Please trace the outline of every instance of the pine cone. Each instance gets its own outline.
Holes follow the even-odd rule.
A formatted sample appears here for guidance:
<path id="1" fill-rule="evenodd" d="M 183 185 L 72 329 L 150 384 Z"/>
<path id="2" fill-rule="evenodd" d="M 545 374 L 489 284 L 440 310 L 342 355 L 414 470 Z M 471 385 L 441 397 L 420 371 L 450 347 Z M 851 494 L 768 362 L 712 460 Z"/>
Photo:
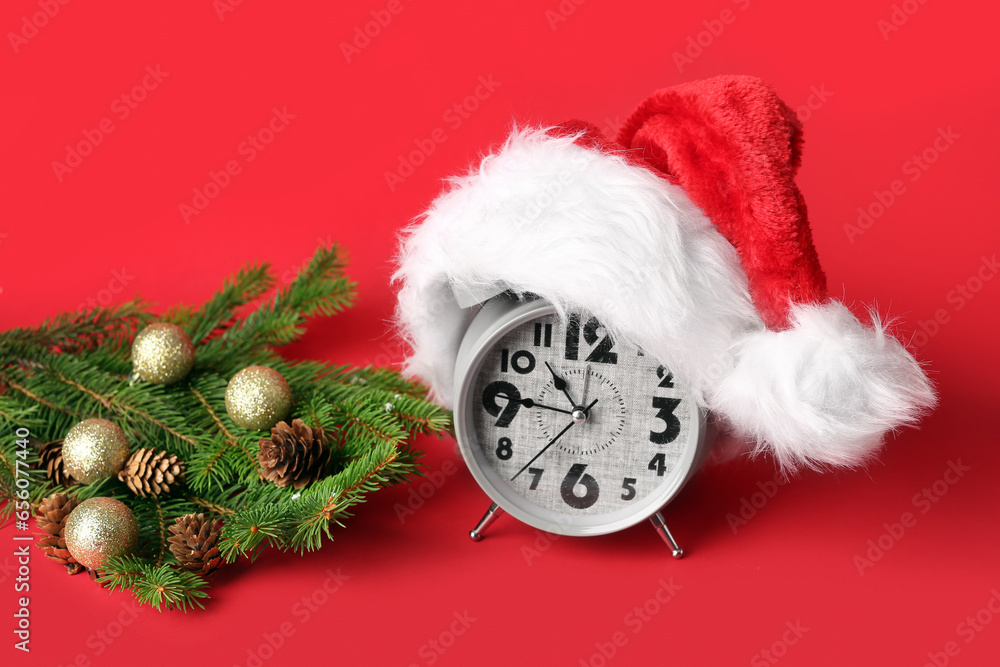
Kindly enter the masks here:
<path id="1" fill-rule="evenodd" d="M 141 497 L 156 496 L 170 491 L 170 486 L 181 479 L 185 465 L 175 455 L 149 448 L 139 448 L 127 461 L 124 467 L 119 473 L 118 478 L 127 484 L 132 491 Z"/>
<path id="2" fill-rule="evenodd" d="M 36 524 L 44 533 L 37 535 L 40 539 L 36 546 L 41 548 L 49 558 L 65 565 L 69 574 L 76 574 L 84 570 L 84 566 L 77 562 L 68 551 L 63 534 L 66 520 L 70 513 L 79 503 L 78 499 L 69 496 L 65 493 L 56 493 L 39 502 L 37 509 Z"/>
<path id="3" fill-rule="evenodd" d="M 308 484 L 323 476 L 330 458 L 330 450 L 326 444 L 325 434 L 322 428 L 316 427 L 311 428 L 299 419 L 295 419 L 291 427 L 285 422 L 279 422 L 271 431 L 271 437 L 260 439 L 259 446 L 258 460 L 262 468 L 261 475 L 279 487 L 293 486 L 297 490 Z"/>
<path id="4" fill-rule="evenodd" d="M 40 461 L 42 466 L 46 471 L 46 475 L 48 479 L 58 486 L 68 487 L 77 483 L 64 469 L 63 465 L 62 452 L 63 440 L 60 439 L 40 446 L 39 453 Z"/>
<path id="5" fill-rule="evenodd" d="M 204 513 L 181 515 L 169 528 L 171 535 L 168 539 L 170 550 L 184 569 L 208 575 L 218 569 L 223 563 L 218 545 L 221 535 L 222 519 L 206 518 Z"/>

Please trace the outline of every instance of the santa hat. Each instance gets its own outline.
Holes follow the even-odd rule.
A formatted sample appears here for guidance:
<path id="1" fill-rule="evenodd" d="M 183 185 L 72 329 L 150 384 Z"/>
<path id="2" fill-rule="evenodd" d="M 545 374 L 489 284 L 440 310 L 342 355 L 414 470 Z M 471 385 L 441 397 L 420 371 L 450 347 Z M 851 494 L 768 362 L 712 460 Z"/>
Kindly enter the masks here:
<path id="1" fill-rule="evenodd" d="M 642 103 L 626 121 L 615 144 L 592 126 L 575 121 L 552 128 L 515 130 L 505 143 L 464 176 L 456 177 L 403 237 L 399 267 L 398 324 L 413 348 L 403 370 L 428 382 L 436 399 L 451 407 L 456 354 L 477 302 L 506 290 L 537 295 L 554 303 L 561 313 L 590 311 L 619 339 L 637 345 L 660 360 L 732 434 L 774 454 L 783 467 L 859 464 L 878 448 L 887 432 L 915 423 L 937 398 L 921 367 L 873 314 L 870 326 L 863 324 L 841 303 L 829 298 L 794 175 L 799 163 L 802 136 L 793 112 L 759 79 L 743 76 L 725 76 L 659 90 Z"/>

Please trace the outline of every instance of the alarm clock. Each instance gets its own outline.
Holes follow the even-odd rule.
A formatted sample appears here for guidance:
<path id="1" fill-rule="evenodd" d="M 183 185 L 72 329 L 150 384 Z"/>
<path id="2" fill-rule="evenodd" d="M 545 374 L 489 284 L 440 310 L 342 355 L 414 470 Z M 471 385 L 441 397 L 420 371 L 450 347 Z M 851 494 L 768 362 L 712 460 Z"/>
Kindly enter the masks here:
<path id="1" fill-rule="evenodd" d="M 456 360 L 455 428 L 461 455 L 492 504 L 470 536 L 477 541 L 502 512 L 538 529 L 562 535 L 584 536 L 608 534 L 650 519 L 676 558 L 684 554 L 666 526 L 659 511 L 677 495 L 702 465 L 711 445 L 707 414 L 668 369 L 637 347 L 613 338 L 597 318 L 585 313 L 560 314 L 552 304 L 540 298 L 520 297 L 508 292 L 486 300 L 467 328 Z"/>

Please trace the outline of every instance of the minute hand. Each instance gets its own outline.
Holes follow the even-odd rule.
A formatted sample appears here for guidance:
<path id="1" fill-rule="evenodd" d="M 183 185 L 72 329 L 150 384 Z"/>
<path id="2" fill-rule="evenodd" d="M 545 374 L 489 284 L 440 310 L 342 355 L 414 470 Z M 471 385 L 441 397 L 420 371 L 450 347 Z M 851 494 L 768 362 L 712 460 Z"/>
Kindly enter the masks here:
<path id="1" fill-rule="evenodd" d="M 574 420 L 565 427 L 553 438 L 526 464 L 511 478 L 511 482 L 515 479 L 529 467 L 536 460 L 552 445 L 557 441 L 573 426 L 578 422 Z M 584 414 L 589 414 L 589 410 L 598 402 L 598 399 L 594 399 L 584 410 Z"/>

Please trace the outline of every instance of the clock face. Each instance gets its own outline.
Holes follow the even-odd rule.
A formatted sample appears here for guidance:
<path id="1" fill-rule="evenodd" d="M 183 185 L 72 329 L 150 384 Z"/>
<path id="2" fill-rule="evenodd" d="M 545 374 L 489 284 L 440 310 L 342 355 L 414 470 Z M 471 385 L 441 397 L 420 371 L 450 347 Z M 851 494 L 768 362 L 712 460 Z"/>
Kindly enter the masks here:
<path id="1" fill-rule="evenodd" d="M 569 534 L 600 534 L 631 525 L 653 514 L 681 488 L 694 464 L 695 454 L 703 442 L 702 413 L 667 368 L 638 349 L 613 340 L 598 319 L 583 314 L 564 321 L 547 305 L 498 326 L 482 347 L 465 380 L 458 423 L 463 452 L 485 491 L 507 511 L 537 527 Z"/>

